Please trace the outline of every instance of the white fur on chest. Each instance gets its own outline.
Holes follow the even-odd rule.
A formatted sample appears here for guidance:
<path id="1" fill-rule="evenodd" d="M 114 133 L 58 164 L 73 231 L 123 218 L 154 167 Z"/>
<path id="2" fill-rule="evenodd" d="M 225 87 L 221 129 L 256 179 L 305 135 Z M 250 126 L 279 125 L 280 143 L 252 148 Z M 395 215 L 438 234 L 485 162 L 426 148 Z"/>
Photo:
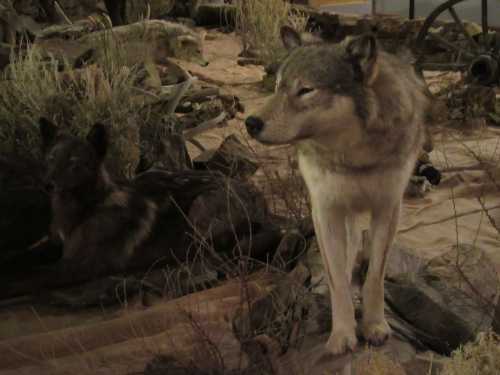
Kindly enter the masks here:
<path id="1" fill-rule="evenodd" d="M 409 179 L 413 165 L 411 160 L 406 166 L 398 168 L 374 172 L 363 172 L 352 174 L 337 173 L 324 167 L 325 163 L 319 163 L 316 156 L 299 153 L 298 159 L 300 170 L 308 189 L 313 207 L 324 208 L 328 207 L 341 206 L 349 210 L 361 212 L 368 211 L 384 206 L 384 202 L 400 199 Z"/>

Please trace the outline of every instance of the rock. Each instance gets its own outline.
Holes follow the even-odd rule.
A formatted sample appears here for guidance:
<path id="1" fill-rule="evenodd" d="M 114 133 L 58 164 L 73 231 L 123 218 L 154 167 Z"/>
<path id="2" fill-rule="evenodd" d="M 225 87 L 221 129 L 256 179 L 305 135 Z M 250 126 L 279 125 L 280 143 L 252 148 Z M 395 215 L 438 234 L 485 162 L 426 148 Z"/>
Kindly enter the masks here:
<path id="1" fill-rule="evenodd" d="M 406 277 L 413 275 L 417 275 L 425 264 L 424 260 L 416 255 L 415 252 L 400 245 L 396 242 L 393 247 L 387 261 L 385 278 L 390 280 L 394 280 L 403 275 Z"/>
<path id="2" fill-rule="evenodd" d="M 198 169 L 203 169 L 219 171 L 230 177 L 246 179 L 255 173 L 259 166 L 258 162 L 247 147 L 243 145 L 236 135 L 231 135 L 225 139 L 219 148 L 214 152 L 207 152 L 199 156 L 194 162 L 195 167 Z"/>
<path id="3" fill-rule="evenodd" d="M 487 330 L 491 327 L 493 308 L 497 298 L 499 287 L 497 276 L 486 254 L 479 249 L 464 245 L 460 245 L 448 253 L 429 262 L 415 275 L 401 274 L 386 283 L 386 298 L 389 304 L 398 315 L 424 333 L 419 339 L 431 348 L 439 353 L 448 355 L 453 350 L 471 340 L 476 336 L 477 332 Z"/>

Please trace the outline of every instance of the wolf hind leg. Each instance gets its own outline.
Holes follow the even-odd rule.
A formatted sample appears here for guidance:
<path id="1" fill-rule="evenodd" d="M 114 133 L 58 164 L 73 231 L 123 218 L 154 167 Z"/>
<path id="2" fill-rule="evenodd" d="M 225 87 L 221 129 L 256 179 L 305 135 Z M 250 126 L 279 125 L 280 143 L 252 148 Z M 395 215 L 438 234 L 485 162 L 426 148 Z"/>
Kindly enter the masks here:
<path id="1" fill-rule="evenodd" d="M 390 335 L 391 331 L 389 326 L 384 316 L 384 281 L 386 262 L 390 252 L 396 232 L 400 214 L 401 201 L 397 202 L 376 212 L 372 212 L 372 220 L 370 232 L 370 260 L 368 270 L 362 291 L 363 307 L 362 332 L 366 340 L 373 345 L 382 345 Z"/>
<path id="2" fill-rule="evenodd" d="M 327 276 L 329 285 L 332 308 L 332 331 L 329 339 L 326 345 L 328 350 L 335 354 L 342 354 L 348 351 L 353 351 L 357 344 L 357 340 L 355 332 L 356 326 L 354 315 L 354 308 L 351 295 L 349 280 L 346 272 L 347 262 L 348 238 L 346 227 L 346 219 L 345 210 L 340 208 L 329 208 L 313 203 L 313 219 L 318 242 L 324 265 L 325 272 Z"/>

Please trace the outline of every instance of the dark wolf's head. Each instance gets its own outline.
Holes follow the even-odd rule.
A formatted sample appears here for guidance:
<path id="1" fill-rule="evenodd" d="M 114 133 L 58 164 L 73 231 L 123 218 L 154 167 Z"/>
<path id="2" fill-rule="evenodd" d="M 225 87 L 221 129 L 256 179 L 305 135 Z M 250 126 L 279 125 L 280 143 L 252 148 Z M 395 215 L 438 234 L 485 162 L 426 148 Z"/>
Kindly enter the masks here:
<path id="1" fill-rule="evenodd" d="M 84 139 L 65 134 L 60 134 L 58 127 L 45 118 L 40 118 L 39 123 L 42 141 L 42 149 L 47 168 L 46 182 L 56 191 L 72 191 L 82 187 L 90 187 L 94 185 L 102 174 L 104 158 L 105 158 L 108 145 L 108 133 L 106 127 L 101 124 L 95 124 Z"/>
<path id="2" fill-rule="evenodd" d="M 299 33 L 287 26 L 281 29 L 282 40 L 289 53 L 278 71 L 274 95 L 260 111 L 246 119 L 247 130 L 250 135 L 263 143 L 276 144 L 290 143 L 309 138 L 329 136 L 352 139 L 359 136 L 359 125 L 363 123 L 368 115 L 366 89 L 372 85 L 378 74 L 378 49 L 375 37 L 371 35 L 350 38 L 339 44 L 320 43 L 308 44 L 303 42 Z"/>

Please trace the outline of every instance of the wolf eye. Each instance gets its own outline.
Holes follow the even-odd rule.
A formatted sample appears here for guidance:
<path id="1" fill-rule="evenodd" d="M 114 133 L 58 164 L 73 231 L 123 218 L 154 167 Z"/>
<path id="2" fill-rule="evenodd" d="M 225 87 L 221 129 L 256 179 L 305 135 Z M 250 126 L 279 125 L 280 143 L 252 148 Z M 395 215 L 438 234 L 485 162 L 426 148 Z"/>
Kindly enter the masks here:
<path id="1" fill-rule="evenodd" d="M 301 88 L 298 92 L 297 95 L 298 97 L 299 95 L 299 97 L 307 94 L 315 90 L 313 89 L 315 88 L 306 87 Z"/>

